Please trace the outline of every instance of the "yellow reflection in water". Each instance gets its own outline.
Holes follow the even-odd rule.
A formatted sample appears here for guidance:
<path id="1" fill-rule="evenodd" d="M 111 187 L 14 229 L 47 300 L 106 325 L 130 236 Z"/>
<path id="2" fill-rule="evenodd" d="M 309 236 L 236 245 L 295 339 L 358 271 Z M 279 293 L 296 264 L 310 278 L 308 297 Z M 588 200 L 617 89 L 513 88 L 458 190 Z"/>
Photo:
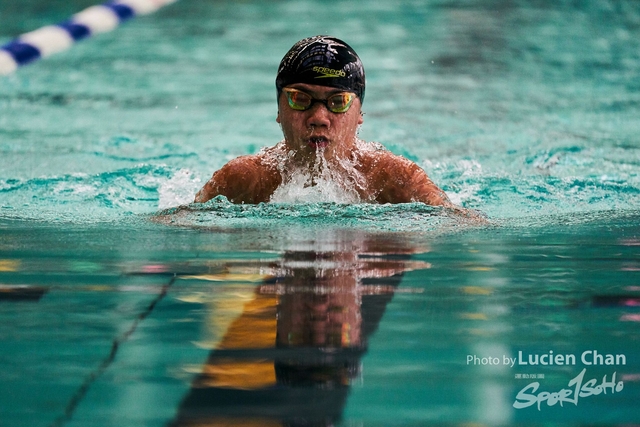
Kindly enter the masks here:
<path id="1" fill-rule="evenodd" d="M 253 299 L 245 303 L 241 315 L 230 324 L 225 334 L 216 346 L 219 350 L 232 349 L 246 349 L 269 348 L 273 347 L 276 339 L 276 311 L 277 299 L 275 295 L 265 295 L 254 292 Z M 273 360 L 247 360 L 225 359 L 211 359 L 202 369 L 202 375 L 194 382 L 194 387 L 222 387 L 240 389 L 256 389 L 268 387 L 276 383 L 275 371 Z"/>
<path id="2" fill-rule="evenodd" d="M 18 271 L 18 270 L 20 266 L 20 261 L 18 260 L 14 260 L 0 259 L 0 272 L 11 272 Z"/>

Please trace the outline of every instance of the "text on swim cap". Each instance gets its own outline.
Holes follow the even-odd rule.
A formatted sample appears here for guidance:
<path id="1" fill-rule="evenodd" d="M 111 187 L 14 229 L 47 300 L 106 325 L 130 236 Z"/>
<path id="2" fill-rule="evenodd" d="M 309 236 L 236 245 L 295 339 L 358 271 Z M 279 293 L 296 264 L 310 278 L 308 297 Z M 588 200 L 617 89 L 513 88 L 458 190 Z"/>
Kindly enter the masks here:
<path id="1" fill-rule="evenodd" d="M 346 73 L 342 70 L 332 69 L 324 67 L 320 67 L 316 66 L 311 69 L 315 72 L 322 74 L 324 75 L 319 76 L 315 77 L 318 78 L 329 78 L 346 77 Z"/>

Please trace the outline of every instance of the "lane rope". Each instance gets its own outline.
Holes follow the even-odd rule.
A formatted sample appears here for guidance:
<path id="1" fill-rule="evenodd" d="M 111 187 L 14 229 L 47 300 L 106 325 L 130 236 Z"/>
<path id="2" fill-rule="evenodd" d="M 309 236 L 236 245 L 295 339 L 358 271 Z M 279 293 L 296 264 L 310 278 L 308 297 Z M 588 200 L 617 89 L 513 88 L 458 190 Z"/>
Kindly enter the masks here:
<path id="1" fill-rule="evenodd" d="M 91 6 L 74 15 L 68 20 L 55 25 L 49 25 L 24 34 L 18 37 L 0 48 L 0 75 L 8 75 L 14 72 L 20 67 L 35 61 L 66 50 L 79 41 L 94 35 L 111 31 L 121 23 L 137 16 L 150 14 L 167 5 L 173 3 L 178 0 L 115 0 L 103 4 Z"/>

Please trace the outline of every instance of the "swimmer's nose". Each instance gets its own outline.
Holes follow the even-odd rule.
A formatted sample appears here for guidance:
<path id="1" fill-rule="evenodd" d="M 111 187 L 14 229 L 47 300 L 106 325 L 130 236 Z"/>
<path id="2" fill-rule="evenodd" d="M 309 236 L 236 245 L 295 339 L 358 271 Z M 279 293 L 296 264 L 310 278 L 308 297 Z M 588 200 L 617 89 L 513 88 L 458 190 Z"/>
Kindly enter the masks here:
<path id="1" fill-rule="evenodd" d="M 320 126 L 329 127 L 330 125 L 330 114 L 332 114 L 326 107 L 325 105 L 317 101 L 310 109 L 310 113 L 307 120 L 307 126 L 310 127 L 322 127 Z"/>

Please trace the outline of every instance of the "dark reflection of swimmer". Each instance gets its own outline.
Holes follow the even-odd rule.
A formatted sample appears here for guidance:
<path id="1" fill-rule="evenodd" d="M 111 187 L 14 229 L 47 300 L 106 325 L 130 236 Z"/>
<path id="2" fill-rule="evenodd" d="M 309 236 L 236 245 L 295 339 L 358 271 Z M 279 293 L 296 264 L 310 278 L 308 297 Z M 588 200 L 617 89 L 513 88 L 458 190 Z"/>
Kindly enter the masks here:
<path id="1" fill-rule="evenodd" d="M 360 376 L 360 359 L 366 350 L 368 338 L 377 327 L 387 304 L 391 299 L 403 272 L 412 269 L 428 268 L 428 264 L 412 261 L 399 250 L 389 256 L 381 255 L 387 249 L 379 245 L 364 252 L 352 249 L 326 252 L 306 251 L 288 252 L 274 270 L 276 278 L 259 286 L 253 300 L 245 305 L 244 313 L 230 327 L 218 348 L 211 353 L 201 375 L 196 378 L 189 393 L 182 402 L 179 412 L 172 426 L 331 426 L 340 420 L 350 386 Z"/>
<path id="2" fill-rule="evenodd" d="M 353 49 L 343 41 L 327 36 L 315 36 L 297 42 L 281 61 L 276 80 L 278 99 L 278 113 L 276 121 L 280 123 L 285 139 L 273 147 L 263 149 L 260 153 L 236 158 L 214 173 L 212 177 L 196 195 L 195 202 L 203 203 L 221 194 L 234 203 L 286 202 L 286 195 L 291 188 L 332 187 L 341 195 L 341 200 L 322 200 L 349 203 L 398 203 L 421 202 L 429 205 L 449 207 L 461 211 L 452 204 L 444 193 L 417 164 L 386 150 L 379 144 L 365 142 L 357 138 L 358 127 L 364 122 L 361 107 L 365 92 L 365 73 L 360 59 Z"/>

